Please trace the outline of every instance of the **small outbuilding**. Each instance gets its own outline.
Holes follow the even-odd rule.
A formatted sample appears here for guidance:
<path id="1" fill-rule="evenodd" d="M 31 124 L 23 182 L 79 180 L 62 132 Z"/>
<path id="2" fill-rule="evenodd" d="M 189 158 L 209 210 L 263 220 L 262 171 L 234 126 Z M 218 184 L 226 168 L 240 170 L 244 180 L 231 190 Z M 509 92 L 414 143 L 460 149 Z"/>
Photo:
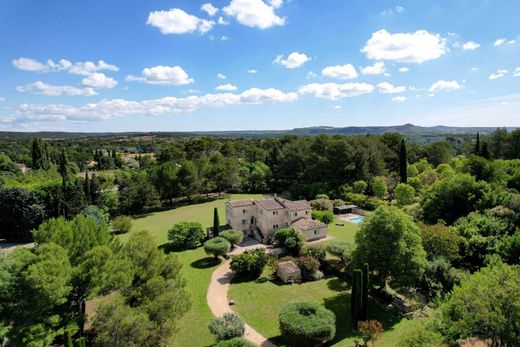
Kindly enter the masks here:
<path id="1" fill-rule="evenodd" d="M 338 215 L 342 215 L 354 213 L 354 210 L 358 208 L 356 205 L 338 205 L 340 206 L 335 206 L 333 209 L 334 214 Z"/>
<path id="2" fill-rule="evenodd" d="M 289 260 L 290 261 L 279 262 L 277 268 L 277 276 L 285 283 L 292 283 L 301 281 L 301 271 L 297 265 L 293 261 Z"/>

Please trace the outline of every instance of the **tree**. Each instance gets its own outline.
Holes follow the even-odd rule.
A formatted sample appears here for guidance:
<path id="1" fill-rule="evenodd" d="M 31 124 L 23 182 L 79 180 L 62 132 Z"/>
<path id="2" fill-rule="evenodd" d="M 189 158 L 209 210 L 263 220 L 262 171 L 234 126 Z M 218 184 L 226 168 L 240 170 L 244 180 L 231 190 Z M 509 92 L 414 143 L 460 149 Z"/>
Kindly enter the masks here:
<path id="1" fill-rule="evenodd" d="M 335 326 L 336 320 L 333 312 L 316 303 L 302 301 L 290 303 L 283 307 L 279 314 L 279 322 L 281 334 L 287 343 L 292 346 L 310 347 L 323 345 L 334 338 L 336 330 Z"/>
<path id="2" fill-rule="evenodd" d="M 238 230 L 226 230 L 222 232 L 218 235 L 228 240 L 233 246 L 239 245 L 243 240 L 244 235 L 242 231 Z"/>
<path id="3" fill-rule="evenodd" d="M 219 236 L 220 230 L 220 223 L 219 219 L 218 210 L 216 206 L 214 209 L 213 228 L 213 235 L 214 237 Z"/>
<path id="4" fill-rule="evenodd" d="M 346 241 L 340 240 L 331 240 L 327 245 L 327 251 L 331 254 L 341 259 L 342 262 L 346 264 L 350 262 L 351 260 L 352 247 L 350 243 Z"/>
<path id="5" fill-rule="evenodd" d="M 181 192 L 191 201 L 193 195 L 199 192 L 201 183 L 195 164 L 191 161 L 183 161 L 178 173 L 178 180 Z"/>
<path id="6" fill-rule="evenodd" d="M 177 164 L 171 162 L 167 162 L 153 168 L 150 175 L 162 199 L 169 199 L 171 204 L 173 202 L 173 198 L 179 195 L 179 183 L 178 176 L 179 168 Z"/>
<path id="7" fill-rule="evenodd" d="M 293 228 L 280 228 L 273 233 L 273 238 L 277 244 L 281 247 L 288 253 L 297 257 L 300 253 L 300 251 L 305 242 L 305 237 L 300 231 Z"/>
<path id="8" fill-rule="evenodd" d="M 83 183 L 83 188 L 86 199 L 88 203 L 93 203 L 92 198 L 90 180 L 88 170 L 85 173 L 85 177 Z"/>
<path id="9" fill-rule="evenodd" d="M 159 205 L 159 197 L 155 188 L 151 183 L 145 172 L 132 171 L 126 175 L 117 178 L 119 185 L 119 202 L 120 212 L 124 214 L 135 214 L 140 213 L 152 207 Z"/>
<path id="10" fill-rule="evenodd" d="M 34 138 L 32 144 L 32 168 L 36 170 L 40 170 L 41 169 L 46 170 L 50 168 L 50 164 L 49 157 L 48 147 L 47 143 L 40 139 Z"/>
<path id="11" fill-rule="evenodd" d="M 392 284 L 399 286 L 409 286 L 415 284 L 422 274 L 426 263 L 425 252 L 421 244 L 420 231 L 411 218 L 403 212 L 395 207 L 382 206 L 367 216 L 356 236 L 357 247 L 353 254 L 353 262 L 359 266 L 365 263 L 369 263 L 373 271 L 377 273 L 376 279 L 380 289 L 384 289 L 388 280 L 392 278 Z"/>
<path id="12" fill-rule="evenodd" d="M 216 237 L 214 238 L 209 240 L 204 243 L 204 251 L 209 255 L 213 255 L 217 260 L 219 256 L 224 256 L 230 251 L 231 245 L 225 238 L 221 237 Z"/>
<path id="13" fill-rule="evenodd" d="M 308 255 L 304 255 L 296 259 L 296 264 L 301 271 L 302 280 L 309 281 L 314 279 L 317 272 L 319 271 L 320 263 L 318 260 Z"/>
<path id="14" fill-rule="evenodd" d="M 484 158 L 486 159 L 490 159 L 490 154 L 488 142 L 484 142 L 480 151 L 480 155 Z"/>
<path id="15" fill-rule="evenodd" d="M 325 224 L 329 224 L 333 222 L 335 218 L 333 212 L 329 211 L 325 211 L 313 210 L 312 213 L 312 218 L 321 222 Z"/>
<path id="16" fill-rule="evenodd" d="M 111 222 L 111 226 L 114 233 L 119 234 L 127 233 L 131 230 L 133 222 L 132 218 L 128 216 L 121 215 L 114 218 Z"/>
<path id="17" fill-rule="evenodd" d="M 440 164 L 448 162 L 453 156 L 453 150 L 449 143 L 445 141 L 436 142 L 429 145 L 423 148 L 424 152 L 429 163 L 436 167 Z"/>
<path id="18" fill-rule="evenodd" d="M 461 242 L 461 238 L 455 230 L 454 228 L 446 226 L 444 223 L 439 223 L 432 225 L 427 225 L 423 223 L 418 224 L 421 231 L 422 244 L 429 260 L 431 260 L 436 257 L 444 257 L 452 261 L 459 258 L 459 246 Z"/>
<path id="19" fill-rule="evenodd" d="M 405 183 L 399 183 L 396 187 L 394 191 L 394 195 L 397 201 L 400 206 L 408 205 L 412 203 L 413 203 L 414 198 L 415 194 L 415 189 L 411 186 Z"/>
<path id="20" fill-rule="evenodd" d="M 206 236 L 203 228 L 200 223 L 194 222 L 181 221 L 173 226 L 168 232 L 168 240 L 171 241 L 174 247 L 185 248 L 194 248 L 200 246 L 202 242 Z"/>
<path id="21" fill-rule="evenodd" d="M 518 322 L 520 322 L 520 285 L 520 267 L 498 263 L 485 268 L 462 280 L 460 286 L 456 287 L 440 307 L 441 333 L 451 342 L 476 335 L 491 339 L 493 346 L 516 346 L 520 344 L 520 332 L 518 328 Z"/>
<path id="22" fill-rule="evenodd" d="M 380 177 L 374 177 L 371 182 L 371 188 L 374 195 L 375 196 L 381 199 L 382 198 L 387 195 L 387 186 L 384 180 Z"/>
<path id="23" fill-rule="evenodd" d="M 383 330 L 382 324 L 376 320 L 371 320 L 369 321 L 360 321 L 358 324 L 358 328 L 360 332 L 364 345 L 364 346 L 368 346 L 368 343 L 371 342 L 371 345 L 374 346 L 376 341 L 379 339 Z"/>
<path id="24" fill-rule="evenodd" d="M 476 137 L 476 142 L 474 152 L 475 155 L 479 156 L 481 151 L 480 144 L 480 135 L 478 131 Z"/>
<path id="25" fill-rule="evenodd" d="M 31 230 L 37 227 L 46 218 L 45 208 L 38 195 L 35 191 L 30 191 L 23 188 L 0 188 L 0 238 L 4 238 L 12 242 L 22 242 L 32 240 Z"/>
<path id="26" fill-rule="evenodd" d="M 367 184 L 365 181 L 361 180 L 360 180 L 353 183 L 353 188 L 354 192 L 360 194 L 364 194 L 366 190 L 367 186 Z"/>
<path id="27" fill-rule="evenodd" d="M 354 269 L 353 274 L 353 279 L 351 295 L 351 315 L 353 327 L 356 328 L 361 318 L 362 302 L 362 273 L 360 269 Z"/>
<path id="28" fill-rule="evenodd" d="M 242 278 L 256 278 L 260 276 L 268 260 L 265 250 L 261 249 L 255 249 L 253 250 L 248 250 L 241 254 L 233 256 L 230 263 L 230 267 L 237 277 Z"/>
<path id="29" fill-rule="evenodd" d="M 243 320 L 240 316 L 235 313 L 224 313 L 224 315 L 220 317 L 215 317 L 210 321 L 209 325 L 209 329 L 212 334 L 216 337 L 217 341 L 228 340 L 234 338 L 240 337 L 244 334 L 245 328 L 245 324 Z"/>
<path id="30" fill-rule="evenodd" d="M 399 167 L 400 179 L 401 183 L 407 183 L 407 159 L 406 144 L 404 139 L 402 139 L 400 144 L 399 161 Z"/>

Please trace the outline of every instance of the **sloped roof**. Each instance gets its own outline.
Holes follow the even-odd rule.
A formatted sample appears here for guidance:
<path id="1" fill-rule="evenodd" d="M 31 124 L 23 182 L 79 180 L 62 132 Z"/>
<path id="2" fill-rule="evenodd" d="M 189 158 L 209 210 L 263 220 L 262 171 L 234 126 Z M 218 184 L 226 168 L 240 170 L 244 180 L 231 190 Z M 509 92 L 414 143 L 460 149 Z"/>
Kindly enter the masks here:
<path id="1" fill-rule="evenodd" d="M 310 219 L 302 217 L 291 223 L 291 226 L 298 228 L 302 230 L 307 230 L 320 228 L 326 226 L 326 224 Z"/>
<path id="2" fill-rule="evenodd" d="M 249 206 L 254 204 L 252 199 L 243 199 L 241 200 L 229 200 L 228 202 L 230 206 L 234 207 L 238 207 Z"/>
<path id="3" fill-rule="evenodd" d="M 278 265 L 277 270 L 282 272 L 285 274 L 290 274 L 300 272 L 300 270 L 296 264 L 293 261 L 289 260 L 284 262 L 278 263 Z"/>
<path id="4" fill-rule="evenodd" d="M 257 203 L 267 210 L 273 210 L 282 209 L 285 207 L 275 198 L 270 197 L 272 198 L 267 198 L 259 200 L 256 200 Z"/>
<path id="5" fill-rule="evenodd" d="M 297 211 L 310 209 L 310 204 L 308 201 L 304 200 L 300 200 L 294 201 L 288 200 L 281 198 L 274 198 L 276 199 L 282 204 L 290 210 L 293 211 Z"/>

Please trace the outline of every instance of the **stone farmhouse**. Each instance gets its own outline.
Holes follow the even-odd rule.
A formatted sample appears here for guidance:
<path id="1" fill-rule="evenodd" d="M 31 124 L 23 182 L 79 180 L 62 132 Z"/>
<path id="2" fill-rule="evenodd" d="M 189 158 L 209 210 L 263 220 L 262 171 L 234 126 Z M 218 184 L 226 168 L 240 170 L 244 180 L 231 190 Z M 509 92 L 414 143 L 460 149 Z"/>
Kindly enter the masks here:
<path id="1" fill-rule="evenodd" d="M 286 227 L 292 227 L 300 230 L 305 236 L 308 241 L 319 239 L 327 236 L 327 225 L 311 219 L 311 207 L 309 202 L 305 200 L 292 201 L 275 196 L 257 200 L 255 199 L 229 200 L 226 204 L 226 219 L 227 223 L 232 229 L 241 230 L 247 235 L 251 235 L 258 240 L 267 243 L 270 241 L 275 230 Z"/>

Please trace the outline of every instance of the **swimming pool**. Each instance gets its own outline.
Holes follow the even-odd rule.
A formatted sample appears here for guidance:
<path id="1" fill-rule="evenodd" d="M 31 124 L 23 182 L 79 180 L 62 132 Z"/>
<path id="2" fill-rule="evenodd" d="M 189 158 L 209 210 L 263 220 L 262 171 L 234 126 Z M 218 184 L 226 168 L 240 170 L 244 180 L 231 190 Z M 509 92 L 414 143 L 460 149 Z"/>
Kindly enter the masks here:
<path id="1" fill-rule="evenodd" d="M 354 223 L 359 223 L 363 222 L 364 218 L 362 217 L 353 217 L 355 218 L 351 218 L 350 221 Z"/>

